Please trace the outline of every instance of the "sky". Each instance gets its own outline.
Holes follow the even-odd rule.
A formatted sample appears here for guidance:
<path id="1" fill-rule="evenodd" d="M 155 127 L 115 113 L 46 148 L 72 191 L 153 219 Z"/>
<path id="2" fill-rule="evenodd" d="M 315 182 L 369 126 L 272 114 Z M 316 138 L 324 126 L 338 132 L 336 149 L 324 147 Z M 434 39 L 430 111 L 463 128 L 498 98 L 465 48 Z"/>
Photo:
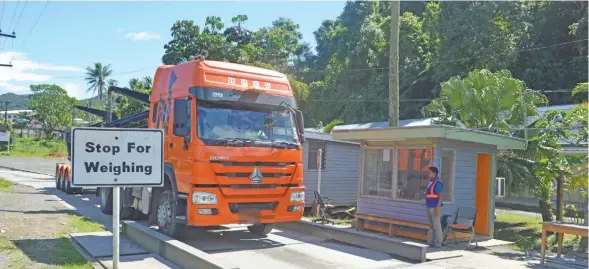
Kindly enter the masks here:
<path id="1" fill-rule="evenodd" d="M 231 24 L 231 17 L 244 13 L 249 18 L 244 26 L 250 30 L 270 26 L 272 21 L 280 17 L 289 18 L 300 25 L 303 41 L 315 45 L 313 33 L 320 25 L 323 20 L 336 18 L 345 6 L 345 1 L 313 2 L 302 1 L 298 2 L 261 1 L 257 2 L 227 2 L 223 1 L 209 2 L 97 2 L 13 1 L 9 0 L 0 3 L 0 30 L 5 34 L 16 33 L 16 39 L 0 37 L 0 64 L 12 63 L 13 67 L 0 67 L 0 94 L 8 92 L 19 94 L 30 93 L 28 86 L 38 84 L 56 84 L 67 90 L 68 94 L 79 99 L 91 97 L 84 79 L 85 68 L 96 62 L 110 64 L 114 74 L 112 78 L 117 80 L 120 85 L 127 85 L 128 79 L 154 75 L 164 53 L 164 45 L 171 40 L 170 29 L 176 20 L 194 20 L 202 29 L 206 16 L 220 16 L 227 27 Z"/>

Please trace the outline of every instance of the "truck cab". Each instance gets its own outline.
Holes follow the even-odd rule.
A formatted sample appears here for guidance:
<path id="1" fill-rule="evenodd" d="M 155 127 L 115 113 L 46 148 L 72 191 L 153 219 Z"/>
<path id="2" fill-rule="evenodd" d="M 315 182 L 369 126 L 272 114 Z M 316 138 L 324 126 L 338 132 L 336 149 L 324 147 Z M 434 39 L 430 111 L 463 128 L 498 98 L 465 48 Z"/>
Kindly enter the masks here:
<path id="1" fill-rule="evenodd" d="M 285 75 L 271 70 L 231 63 L 203 60 L 193 60 L 178 65 L 161 67 L 156 71 L 152 93 L 150 97 L 150 109 L 147 124 L 149 128 L 159 128 L 164 130 L 164 146 L 165 186 L 161 188 L 150 188 L 134 187 L 130 190 L 133 208 L 149 216 L 151 221 L 157 225 L 162 233 L 176 238 L 185 226 L 213 226 L 229 224 L 249 224 L 248 229 L 252 232 L 262 234 L 270 232 L 274 223 L 301 220 L 304 207 L 304 197 L 302 153 L 303 115 L 297 108 L 293 92 Z"/>

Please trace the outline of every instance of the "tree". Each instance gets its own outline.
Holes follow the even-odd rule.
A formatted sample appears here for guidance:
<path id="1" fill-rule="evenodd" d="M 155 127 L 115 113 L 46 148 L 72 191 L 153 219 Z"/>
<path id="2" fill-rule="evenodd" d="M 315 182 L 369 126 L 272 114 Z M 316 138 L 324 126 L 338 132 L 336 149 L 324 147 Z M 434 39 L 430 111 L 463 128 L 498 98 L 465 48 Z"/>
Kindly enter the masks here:
<path id="1" fill-rule="evenodd" d="M 235 42 L 239 46 L 248 44 L 252 41 L 253 37 L 253 33 L 250 31 L 242 27 L 242 24 L 246 22 L 248 19 L 247 15 L 238 15 L 232 18 L 232 23 L 237 25 L 232 26 L 226 29 L 223 34 L 227 42 Z"/>
<path id="2" fill-rule="evenodd" d="M 331 133 L 334 127 L 338 125 L 344 124 L 344 122 L 342 120 L 336 119 L 332 121 L 324 127 L 323 128 L 323 132 L 326 133 Z"/>
<path id="3" fill-rule="evenodd" d="M 110 65 L 103 66 L 101 62 L 97 62 L 92 66 L 86 67 L 86 74 L 85 81 L 91 86 L 88 88 L 88 92 L 92 92 L 92 94 L 98 94 L 99 98 L 101 101 L 102 105 L 106 107 L 108 104 L 105 103 L 104 96 L 108 89 L 109 78 L 112 74 L 112 70 L 110 69 Z"/>
<path id="4" fill-rule="evenodd" d="M 126 96 L 122 96 L 118 95 L 116 101 L 118 107 L 117 111 L 119 115 L 119 117 L 123 117 L 138 113 L 149 109 L 149 105 L 147 105 Z M 134 78 L 129 81 L 129 88 L 132 90 L 147 94 L 151 94 L 152 88 L 152 78 L 148 76 L 140 79 Z"/>
<path id="5" fill-rule="evenodd" d="M 31 85 L 30 88 L 32 93 L 29 100 L 29 107 L 36 112 L 36 117 L 42 125 L 43 131 L 47 137 L 51 137 L 53 131 L 61 127 L 66 127 L 70 126 L 72 119 L 72 107 L 77 101 L 73 98 L 68 96 L 66 90 L 54 84 L 42 84 L 40 85 Z"/>
<path id="6" fill-rule="evenodd" d="M 527 89 L 523 81 L 513 78 L 508 71 L 499 71 L 494 73 L 487 70 L 476 70 L 471 72 L 464 78 L 456 76 L 441 84 L 440 97 L 433 100 L 421 110 L 425 117 L 440 117 L 436 122 L 453 125 L 456 120 L 462 121 L 467 128 L 477 129 L 521 138 L 524 132 L 512 129 L 519 127 L 527 127 L 528 119 L 524 125 L 524 114 L 528 117 L 540 116 L 536 106 L 546 104 L 547 100 L 543 94 Z M 532 186 L 537 196 L 541 198 L 540 205 L 544 210 L 543 216 L 548 219 L 552 216 L 549 205 L 550 200 L 543 199 L 552 192 L 551 183 L 548 179 L 552 174 L 553 170 L 538 171 L 534 170 L 540 167 L 557 168 L 563 166 L 556 158 L 559 151 L 558 141 L 547 132 L 529 132 L 530 138 L 526 150 L 506 150 L 498 153 L 498 175 L 506 178 L 509 190 L 517 191 L 526 186 Z M 542 178 L 539 184 L 534 184 L 538 177 Z"/>

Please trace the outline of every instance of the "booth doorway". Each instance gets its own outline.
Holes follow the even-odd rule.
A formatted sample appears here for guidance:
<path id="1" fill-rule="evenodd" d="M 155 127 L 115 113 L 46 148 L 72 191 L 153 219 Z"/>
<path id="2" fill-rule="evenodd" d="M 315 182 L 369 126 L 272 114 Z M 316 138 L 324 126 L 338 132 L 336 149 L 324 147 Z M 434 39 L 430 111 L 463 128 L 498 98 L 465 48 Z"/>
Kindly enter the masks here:
<path id="1" fill-rule="evenodd" d="M 476 206 L 477 210 L 475 228 L 475 233 L 482 235 L 489 235 L 488 225 L 489 221 L 490 199 L 491 175 L 491 154 L 483 153 L 479 153 L 477 157 L 476 186 Z"/>

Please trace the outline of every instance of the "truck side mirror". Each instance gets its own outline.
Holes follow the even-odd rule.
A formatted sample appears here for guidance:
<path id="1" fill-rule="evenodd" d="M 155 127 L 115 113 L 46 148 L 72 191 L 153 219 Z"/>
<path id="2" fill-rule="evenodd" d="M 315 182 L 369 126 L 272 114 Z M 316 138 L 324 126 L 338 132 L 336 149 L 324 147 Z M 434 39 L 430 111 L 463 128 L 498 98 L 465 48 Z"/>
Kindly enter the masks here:
<path id="1" fill-rule="evenodd" d="M 185 137 L 190 135 L 190 130 L 188 127 L 188 117 L 189 119 L 188 110 L 188 99 L 175 99 L 174 102 L 174 116 L 173 135 L 178 136 Z"/>
<path id="2" fill-rule="evenodd" d="M 304 119 L 303 114 L 301 110 L 296 110 L 296 120 L 297 126 L 300 131 L 301 134 L 303 134 L 304 130 Z"/>

